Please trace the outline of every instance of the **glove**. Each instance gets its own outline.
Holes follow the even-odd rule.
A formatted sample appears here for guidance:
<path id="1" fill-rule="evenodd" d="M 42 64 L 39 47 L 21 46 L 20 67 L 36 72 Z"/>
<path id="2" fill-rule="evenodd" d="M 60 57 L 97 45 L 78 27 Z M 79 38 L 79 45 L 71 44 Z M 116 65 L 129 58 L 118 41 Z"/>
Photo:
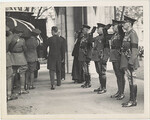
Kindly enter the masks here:
<path id="1" fill-rule="evenodd" d="M 128 64 L 128 68 L 129 70 L 133 70 L 134 68 L 133 64 Z"/>

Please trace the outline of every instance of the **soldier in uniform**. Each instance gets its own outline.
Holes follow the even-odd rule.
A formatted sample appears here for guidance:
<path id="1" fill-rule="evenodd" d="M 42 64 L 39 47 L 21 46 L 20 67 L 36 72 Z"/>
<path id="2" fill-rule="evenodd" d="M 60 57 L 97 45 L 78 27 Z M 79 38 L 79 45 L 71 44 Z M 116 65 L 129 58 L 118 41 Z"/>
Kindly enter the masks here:
<path id="1" fill-rule="evenodd" d="M 7 88 L 6 86 L 7 90 L 7 100 L 9 101 L 10 100 L 14 100 L 18 98 L 18 97 L 12 94 L 13 84 L 12 86 L 13 80 L 12 82 L 13 74 L 12 65 L 11 54 L 9 50 L 9 46 L 13 37 L 13 35 L 10 31 L 10 28 L 6 26 L 6 75 L 7 83 L 6 81 L 7 85 Z"/>
<path id="2" fill-rule="evenodd" d="M 122 21 L 112 20 L 112 23 L 114 34 L 111 39 L 110 42 L 111 45 L 110 46 L 111 50 L 110 48 L 110 62 L 112 62 L 113 68 L 117 79 L 117 83 L 118 89 L 117 93 L 113 95 L 111 95 L 111 98 L 117 98 L 117 100 L 121 100 L 125 97 L 124 94 L 125 80 L 124 76 L 124 72 L 121 68 L 120 70 L 120 64 L 121 56 L 120 52 L 121 48 L 124 35 L 124 32 L 122 28 Z"/>
<path id="3" fill-rule="evenodd" d="M 90 59 L 88 53 L 89 55 L 90 50 L 90 46 L 88 46 L 89 34 L 88 35 L 89 31 L 89 30 L 91 27 L 87 25 L 83 25 L 82 28 L 83 28 L 82 31 L 83 34 L 82 35 L 79 49 L 79 53 L 78 60 L 81 61 L 81 66 L 83 71 L 84 79 L 85 77 L 85 82 L 82 86 L 81 84 L 81 87 L 86 88 L 91 87 L 91 82 L 90 84 L 91 80 L 89 70 Z"/>
<path id="4" fill-rule="evenodd" d="M 50 78 L 51 82 L 51 90 L 54 90 L 55 89 L 55 85 L 54 74 L 56 71 L 57 81 L 57 86 L 60 86 L 61 84 L 61 65 L 62 61 L 64 61 L 63 59 L 65 54 L 63 46 L 63 42 L 62 37 L 61 39 L 58 35 L 58 28 L 55 26 L 53 26 L 52 29 L 52 34 L 53 36 L 49 38 L 48 39 L 44 44 L 45 49 L 47 49 L 48 46 L 49 48 L 49 53 L 47 63 L 47 69 L 49 69 Z"/>
<path id="5" fill-rule="evenodd" d="M 25 41 L 22 37 L 21 39 L 21 36 L 23 33 L 22 29 L 21 31 L 19 27 L 15 27 L 13 31 L 14 35 L 14 38 L 13 36 L 12 41 L 10 45 L 11 55 L 12 53 L 13 66 L 12 66 L 14 74 L 17 74 L 17 72 L 20 76 L 20 90 L 19 94 L 25 94 L 29 93 L 29 92 L 25 90 L 25 75 L 27 68 L 27 63 L 24 53 L 26 50 Z"/>
<path id="6" fill-rule="evenodd" d="M 94 40 L 92 40 L 94 43 L 94 45 L 92 53 L 92 59 L 95 63 L 96 70 L 99 75 L 100 88 L 99 86 L 99 88 L 94 90 L 94 92 L 97 92 L 98 94 L 102 94 L 106 92 L 106 69 L 107 61 L 109 57 L 109 47 L 105 44 L 106 42 L 106 36 L 104 34 L 104 30 L 106 26 L 104 24 L 98 23 L 97 24 L 97 32 L 99 35 L 92 39 Z"/>
<path id="7" fill-rule="evenodd" d="M 25 42 L 27 49 L 25 52 L 25 56 L 28 64 L 28 68 L 26 74 L 26 81 L 27 89 L 33 89 L 35 88 L 34 83 L 34 73 L 37 69 L 36 70 L 37 66 L 38 57 L 37 54 L 37 49 L 36 51 L 38 44 L 39 46 L 39 42 L 37 38 L 37 34 L 38 35 L 42 32 L 38 29 L 33 29 L 31 37 L 26 40 Z"/>
<path id="8" fill-rule="evenodd" d="M 135 83 L 133 76 L 133 72 L 139 67 L 138 54 L 138 38 L 137 33 L 133 29 L 132 27 L 134 23 L 136 20 L 126 16 L 124 16 L 124 22 L 123 27 L 125 31 L 126 31 L 125 36 L 123 40 L 122 47 L 121 61 L 120 65 L 121 69 L 123 69 L 127 75 L 129 83 L 130 93 L 130 98 L 128 102 L 122 104 L 122 107 L 127 107 L 136 106 L 137 104 L 137 99 L 136 101 L 137 95 L 137 85 Z"/>

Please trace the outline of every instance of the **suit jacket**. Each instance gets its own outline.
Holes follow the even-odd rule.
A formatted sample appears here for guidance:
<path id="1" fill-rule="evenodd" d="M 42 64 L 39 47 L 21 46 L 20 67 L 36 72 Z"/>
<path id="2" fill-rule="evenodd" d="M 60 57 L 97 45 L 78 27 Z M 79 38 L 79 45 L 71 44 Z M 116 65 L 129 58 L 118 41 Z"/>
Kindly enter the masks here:
<path id="1" fill-rule="evenodd" d="M 37 50 L 36 49 L 38 45 L 38 41 L 36 37 L 32 36 L 30 38 L 25 41 L 25 42 L 27 49 L 25 52 L 25 57 L 26 55 L 27 62 L 33 62 L 37 61 L 38 57 L 37 56 Z"/>
<path id="2" fill-rule="evenodd" d="M 48 38 L 46 42 L 44 44 L 45 49 L 47 49 L 48 46 L 49 48 L 49 52 L 47 64 L 47 68 L 52 70 L 56 70 L 56 62 L 61 62 L 63 59 L 65 55 L 63 44 L 63 42 L 62 38 L 61 38 L 57 35 L 53 35 L 52 37 Z"/>

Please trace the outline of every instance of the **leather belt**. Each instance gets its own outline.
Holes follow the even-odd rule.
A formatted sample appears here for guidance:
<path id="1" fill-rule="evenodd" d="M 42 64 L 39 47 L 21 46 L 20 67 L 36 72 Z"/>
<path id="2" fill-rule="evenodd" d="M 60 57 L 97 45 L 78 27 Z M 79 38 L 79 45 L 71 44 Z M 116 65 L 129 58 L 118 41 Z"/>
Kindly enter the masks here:
<path id="1" fill-rule="evenodd" d="M 23 53 L 23 51 L 14 51 L 11 53 Z"/>

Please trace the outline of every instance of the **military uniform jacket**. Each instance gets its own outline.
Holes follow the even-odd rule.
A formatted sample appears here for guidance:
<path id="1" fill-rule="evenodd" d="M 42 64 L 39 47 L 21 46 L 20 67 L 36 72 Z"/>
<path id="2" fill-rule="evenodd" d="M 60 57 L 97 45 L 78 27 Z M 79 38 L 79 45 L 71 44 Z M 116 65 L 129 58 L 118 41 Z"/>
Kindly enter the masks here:
<path id="1" fill-rule="evenodd" d="M 36 49 L 38 45 L 38 41 L 36 37 L 32 36 L 30 38 L 25 41 L 25 42 L 27 49 L 25 52 L 25 57 L 26 55 L 27 62 L 34 62 L 38 60 L 37 54 L 37 50 Z"/>
<path id="2" fill-rule="evenodd" d="M 122 37 L 117 33 L 116 33 L 112 36 L 111 40 L 111 44 L 110 55 L 110 62 L 120 61 L 121 55 L 120 56 L 120 51 L 122 44 Z"/>
<path id="3" fill-rule="evenodd" d="M 78 60 L 81 61 L 90 61 L 91 57 L 91 48 L 89 40 L 89 34 L 85 35 L 82 36 L 79 48 L 79 53 Z"/>
<path id="4" fill-rule="evenodd" d="M 124 53 L 125 52 L 122 52 L 121 57 L 121 68 L 128 68 L 128 65 L 130 65 L 134 68 L 132 69 L 137 69 L 139 67 L 138 54 L 138 37 L 136 32 L 134 31 L 136 30 L 131 29 L 128 33 L 127 31 L 123 40 L 122 46 L 124 51 L 128 50 L 129 48 L 131 52 L 131 53 L 129 58 L 126 57 Z"/>
<path id="5" fill-rule="evenodd" d="M 47 68 L 52 70 L 56 70 L 56 62 L 61 62 L 63 60 L 65 53 L 63 46 L 63 42 L 62 38 L 61 38 L 57 35 L 53 35 L 52 37 L 48 38 L 48 40 L 44 43 L 44 47 L 47 49 L 48 46 L 49 48 L 49 53 L 47 63 Z"/>
<path id="6" fill-rule="evenodd" d="M 107 59 L 108 61 L 110 50 L 109 52 L 109 47 L 106 47 L 105 42 L 104 35 L 99 35 L 91 40 L 94 42 L 94 46 L 92 50 L 92 56 L 91 60 L 95 61 L 99 61 L 103 60 L 103 61 L 107 62 Z"/>
<path id="7" fill-rule="evenodd" d="M 9 46 L 13 37 L 13 35 L 8 35 L 10 36 L 6 37 L 6 67 L 8 67 L 12 66 L 12 64 L 11 53 L 9 51 Z"/>
<path id="8" fill-rule="evenodd" d="M 95 61 L 100 61 L 102 57 L 104 48 L 104 43 L 103 42 L 104 36 L 102 35 L 100 35 L 94 38 L 93 39 L 92 41 L 94 42 L 94 46 L 92 50 L 92 59 L 90 60 Z"/>
<path id="9" fill-rule="evenodd" d="M 14 37 L 12 39 L 11 45 L 13 42 L 13 45 L 16 41 L 17 42 L 11 51 L 12 59 L 13 63 L 12 61 L 13 65 L 17 66 L 26 65 L 27 65 L 27 63 L 24 53 L 26 51 L 25 40 L 24 39 L 19 37 L 18 35 L 14 35 Z"/>

